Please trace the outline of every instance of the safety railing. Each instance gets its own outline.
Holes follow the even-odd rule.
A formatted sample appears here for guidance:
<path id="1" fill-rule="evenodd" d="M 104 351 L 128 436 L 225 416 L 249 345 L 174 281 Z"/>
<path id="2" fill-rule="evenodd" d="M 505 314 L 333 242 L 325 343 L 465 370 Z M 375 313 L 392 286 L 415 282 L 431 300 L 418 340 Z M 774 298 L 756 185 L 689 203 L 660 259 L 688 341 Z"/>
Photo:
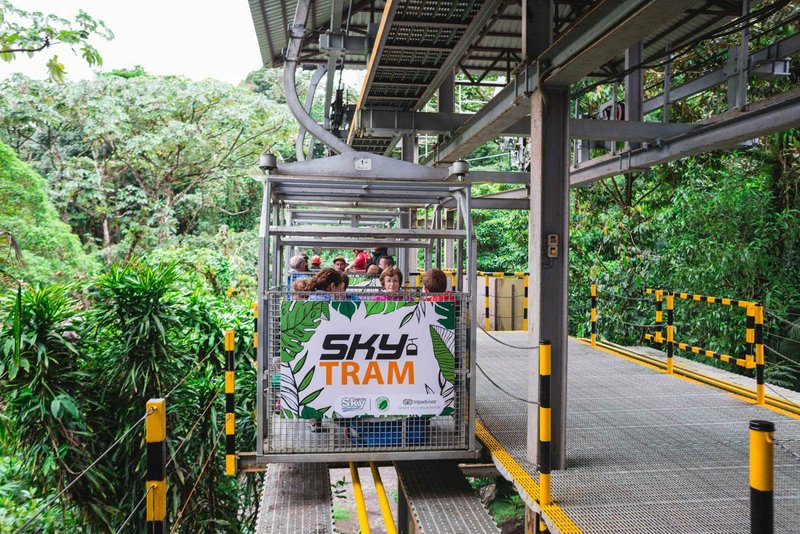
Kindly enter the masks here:
<path id="1" fill-rule="evenodd" d="M 765 362 L 764 355 L 764 309 L 762 305 L 753 301 L 710 296 L 698 294 L 675 292 L 666 289 L 646 288 L 645 295 L 652 295 L 655 311 L 653 324 L 631 325 L 651 331 L 643 333 L 642 338 L 666 349 L 666 367 L 669 374 L 674 373 L 674 354 L 676 349 L 715 359 L 722 362 L 734 364 L 746 370 L 753 370 L 753 376 L 756 380 L 756 399 L 758 404 L 765 404 L 764 377 Z M 744 332 L 744 353 L 739 357 L 719 352 L 676 339 L 675 310 L 675 300 L 681 300 L 737 307 L 746 311 L 746 322 Z M 597 306 L 598 302 L 597 284 L 592 284 L 590 290 L 590 339 L 593 346 L 597 344 L 599 333 L 597 324 L 598 318 Z M 629 297 L 627 299 L 641 302 L 643 298 Z M 666 306 L 666 322 L 664 311 Z"/>

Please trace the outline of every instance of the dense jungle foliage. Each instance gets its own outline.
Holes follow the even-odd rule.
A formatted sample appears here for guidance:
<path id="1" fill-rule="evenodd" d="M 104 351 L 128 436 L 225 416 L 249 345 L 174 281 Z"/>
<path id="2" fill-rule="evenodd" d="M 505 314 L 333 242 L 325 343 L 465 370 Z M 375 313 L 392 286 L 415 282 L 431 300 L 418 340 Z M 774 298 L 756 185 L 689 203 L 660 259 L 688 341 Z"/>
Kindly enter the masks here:
<path id="1" fill-rule="evenodd" d="M 144 445 L 141 424 L 146 399 L 166 395 L 169 417 L 169 518 L 180 518 L 180 532 L 250 531 L 256 510 L 258 476 L 224 477 L 221 337 L 225 328 L 236 329 L 238 445 L 242 450 L 254 448 L 251 302 L 255 297 L 256 231 L 261 192 L 254 164 L 261 150 L 270 149 L 284 160 L 294 159 L 296 124 L 284 102 L 279 72 L 258 70 L 239 86 L 148 74 L 140 68 L 104 73 L 91 80 L 61 82 L 56 58 L 54 80 L 42 81 L 16 76 L 0 82 L 0 242 L 10 245 L 0 262 L 0 532 L 12 532 L 42 510 L 34 525 L 42 531 L 114 531 L 125 523 L 136 531 L 142 523 Z M 643 291 L 648 287 L 759 301 L 766 305 L 767 380 L 773 385 L 800 388 L 800 129 L 795 129 L 743 144 L 735 150 L 707 153 L 573 190 L 570 201 L 570 333 L 587 334 L 590 283 L 599 284 L 600 335 L 622 344 L 639 344 L 654 316 L 653 301 Z M 528 215 L 519 211 L 476 211 L 479 270 L 527 271 Z M 678 339 L 737 356 L 743 351 L 744 314 L 741 309 L 680 301 L 675 306 Z M 688 122 L 725 110 L 723 86 L 671 107 L 671 121 Z M 474 168 L 511 170 L 511 158 L 491 142 L 470 156 Z M 764 98 L 798 84 L 796 64 L 790 78 L 754 81 L 750 98 Z M 494 89 L 459 87 L 458 111 L 476 111 Z M 587 89 L 580 97 L 580 114 L 592 115 L 609 97 L 609 85 Z M 118 439 L 120 443 L 59 500 L 43 506 Z M 676 84 L 705 53 L 701 46 L 696 60 L 676 60 Z M 659 73 L 647 72 L 648 93 L 658 92 Z M 503 186 L 474 186 L 475 195 L 505 190 Z M 75 27 L 50 20 L 66 33 Z M 93 32 L 107 31 L 87 18 Z M 89 59 L 100 62 L 93 47 Z M 311 112 L 320 119 L 321 104 Z"/>

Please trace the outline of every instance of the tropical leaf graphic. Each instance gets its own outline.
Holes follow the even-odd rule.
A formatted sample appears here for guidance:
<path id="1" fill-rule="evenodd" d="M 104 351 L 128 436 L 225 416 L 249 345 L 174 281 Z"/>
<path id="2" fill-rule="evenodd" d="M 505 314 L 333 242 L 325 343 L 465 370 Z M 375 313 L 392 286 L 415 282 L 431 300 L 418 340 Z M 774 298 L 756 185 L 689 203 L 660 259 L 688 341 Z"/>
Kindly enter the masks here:
<path id="1" fill-rule="evenodd" d="M 344 301 L 333 301 L 330 306 L 349 319 L 354 315 L 360 302 Z"/>
<path id="2" fill-rule="evenodd" d="M 369 317 L 373 315 L 384 314 L 389 314 L 404 307 L 416 305 L 412 302 L 394 301 L 368 301 L 364 303 L 366 310 L 366 317 Z M 406 322 L 401 323 L 401 327 L 408 321 L 403 320 Z"/>
<path id="3" fill-rule="evenodd" d="M 441 317 L 438 321 L 441 326 L 446 329 L 454 330 L 456 326 L 455 321 L 455 303 L 451 302 L 434 302 L 434 311 Z"/>
<path id="4" fill-rule="evenodd" d="M 316 328 L 324 317 L 326 321 L 330 319 L 329 303 L 322 301 L 286 301 L 282 303 L 280 329 L 281 333 L 280 340 L 281 362 L 291 362 L 303 350 L 303 346 L 313 335 Z"/>
<path id="5" fill-rule="evenodd" d="M 431 325 L 429 328 L 434 354 L 439 366 L 440 370 L 443 375 L 449 382 L 454 383 L 455 381 L 454 375 L 455 361 L 452 350 L 450 350 L 435 326 Z"/>

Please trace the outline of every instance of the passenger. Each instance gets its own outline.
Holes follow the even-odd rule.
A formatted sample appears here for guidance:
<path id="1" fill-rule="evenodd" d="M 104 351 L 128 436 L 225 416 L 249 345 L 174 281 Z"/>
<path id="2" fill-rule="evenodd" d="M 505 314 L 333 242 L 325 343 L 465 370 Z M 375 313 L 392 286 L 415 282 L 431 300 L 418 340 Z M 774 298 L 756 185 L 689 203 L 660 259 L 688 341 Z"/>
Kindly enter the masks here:
<path id="1" fill-rule="evenodd" d="M 337 256 L 333 261 L 333 265 L 336 270 L 342 273 L 346 272 L 348 266 L 346 259 L 342 256 Z"/>
<path id="2" fill-rule="evenodd" d="M 290 260 L 290 268 L 295 272 L 308 272 L 308 263 L 306 258 L 302 255 L 294 255 Z"/>
<path id="3" fill-rule="evenodd" d="M 313 271 L 319 271 L 321 268 L 321 257 L 317 255 L 316 255 L 311 258 L 310 263 L 310 270 Z"/>
<path id="4" fill-rule="evenodd" d="M 342 278 L 342 274 L 336 270 L 331 268 L 324 268 L 313 279 L 313 293 L 309 296 L 309 300 L 324 300 L 326 301 L 333 300 L 331 293 L 342 293 L 345 288 L 344 282 Z"/>
<path id="5" fill-rule="evenodd" d="M 441 269 L 433 268 L 423 274 L 422 280 L 423 292 L 428 293 L 434 293 L 431 295 L 425 296 L 423 300 L 430 301 L 455 301 L 455 295 L 447 295 L 447 276 Z"/>
<path id="6" fill-rule="evenodd" d="M 381 270 L 379 266 L 378 265 L 372 264 L 367 269 L 366 274 L 368 278 L 377 278 L 381 275 Z"/>
<path id="7" fill-rule="evenodd" d="M 313 277 L 303 277 L 295 280 L 291 285 L 291 290 L 297 294 L 293 295 L 294 300 L 307 300 L 308 296 L 307 292 L 313 291 L 313 287 L 315 282 Z"/>
<path id="8" fill-rule="evenodd" d="M 395 265 L 394 258 L 391 256 L 385 255 L 381 256 L 378 262 L 378 265 L 382 272 L 386 270 L 386 269 Z"/>
<path id="9" fill-rule="evenodd" d="M 370 264 L 378 265 L 380 257 L 388 255 L 388 251 L 386 247 L 374 247 L 372 253 Z"/>
<path id="10" fill-rule="evenodd" d="M 353 249 L 355 256 L 353 262 L 346 266 L 346 270 L 362 271 L 366 270 L 369 259 L 369 254 L 367 254 L 365 250 L 361 249 Z"/>
<path id="11" fill-rule="evenodd" d="M 403 295 L 398 293 L 402 285 L 403 277 L 402 272 L 397 267 L 389 267 L 382 272 L 380 276 L 380 281 L 386 293 L 386 294 L 376 296 L 374 300 L 388 300 L 392 301 L 399 300 L 404 300 L 407 298 Z"/>

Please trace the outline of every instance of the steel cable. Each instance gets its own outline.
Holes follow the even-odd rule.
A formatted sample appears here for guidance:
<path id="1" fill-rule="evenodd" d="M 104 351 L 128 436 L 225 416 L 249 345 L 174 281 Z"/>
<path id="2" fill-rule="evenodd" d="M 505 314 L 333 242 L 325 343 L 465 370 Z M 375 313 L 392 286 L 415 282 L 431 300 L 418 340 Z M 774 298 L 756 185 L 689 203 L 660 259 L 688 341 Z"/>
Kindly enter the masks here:
<path id="1" fill-rule="evenodd" d="M 124 438 L 129 434 L 154 411 L 151 407 L 141 418 L 134 423 L 116 440 L 86 468 L 81 472 L 66 486 L 54 496 L 49 499 L 34 516 L 29 519 L 18 529 L 13 534 L 20 534 L 50 506 L 63 494 L 69 489 L 99 462 L 104 457 L 112 450 L 121 443 Z"/>
<path id="2" fill-rule="evenodd" d="M 199 368 L 199 366 L 210 358 L 210 356 L 214 354 L 223 340 L 219 340 L 215 345 L 209 352 L 206 356 L 194 365 L 190 371 L 163 397 L 166 399 L 181 385 L 182 385 L 195 370 Z"/>
<path id="3" fill-rule="evenodd" d="M 132 518 L 135 513 L 145 500 L 154 487 L 155 486 L 150 485 L 144 495 L 134 507 L 130 513 L 126 518 L 122 524 L 115 532 L 115 534 L 119 534 L 127 525 Z"/>
<path id="4" fill-rule="evenodd" d="M 192 497 L 196 488 L 200 481 L 211 459 L 219 444 L 219 436 L 218 438 L 206 459 L 197 478 L 194 483 L 181 509 L 176 517 L 175 522 L 170 530 L 170 534 L 175 531 L 183 516 L 184 512 Z"/>
<path id="5" fill-rule="evenodd" d="M 511 393 L 502 387 L 498 384 L 482 369 L 480 365 L 476 361 L 476 366 L 483 375 L 491 384 L 511 398 L 518 401 L 534 405 L 538 405 L 538 402 L 528 400 Z"/>
<path id="6" fill-rule="evenodd" d="M 171 456 L 165 467 L 169 467 L 173 462 L 175 458 L 181 449 L 182 448 L 205 415 L 209 409 L 220 393 L 219 388 L 214 395 L 208 403 L 200 415 L 196 420 L 192 426 L 178 446 L 175 451 Z"/>
<path id="7" fill-rule="evenodd" d="M 489 337 L 500 344 L 512 348 L 522 350 L 529 350 L 538 349 L 539 347 L 538 345 L 534 346 L 522 346 L 512 345 L 505 342 L 489 334 L 483 327 L 475 325 Z"/>

